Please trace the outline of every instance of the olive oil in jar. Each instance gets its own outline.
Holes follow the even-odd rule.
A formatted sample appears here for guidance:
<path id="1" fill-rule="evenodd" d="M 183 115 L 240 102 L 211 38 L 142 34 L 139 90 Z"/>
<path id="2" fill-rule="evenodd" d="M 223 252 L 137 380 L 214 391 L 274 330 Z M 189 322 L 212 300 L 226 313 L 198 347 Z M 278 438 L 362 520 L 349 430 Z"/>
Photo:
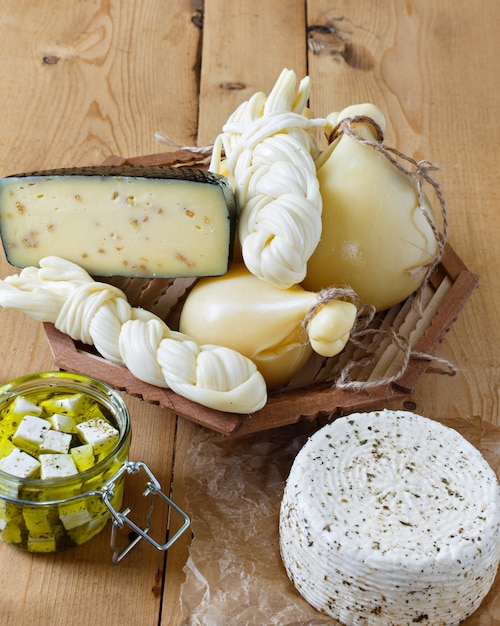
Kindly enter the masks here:
<path id="1" fill-rule="evenodd" d="M 103 501 L 99 490 L 116 474 L 127 460 L 130 443 L 130 422 L 127 409 L 120 396 L 106 385 L 86 376 L 61 372 L 53 372 L 23 377 L 0 388 L 0 539 L 33 552 L 52 552 L 87 542 L 105 527 L 110 517 L 109 509 Z M 121 507 L 123 492 L 123 476 L 113 486 L 112 506 Z"/>

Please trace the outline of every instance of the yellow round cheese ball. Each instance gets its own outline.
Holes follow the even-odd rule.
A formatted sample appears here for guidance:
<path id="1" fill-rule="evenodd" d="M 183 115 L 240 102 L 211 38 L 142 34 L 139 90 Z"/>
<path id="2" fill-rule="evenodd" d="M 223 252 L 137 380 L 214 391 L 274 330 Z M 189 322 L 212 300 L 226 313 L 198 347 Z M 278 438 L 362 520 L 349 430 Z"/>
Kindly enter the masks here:
<path id="1" fill-rule="evenodd" d="M 317 291 L 332 286 L 347 285 L 354 289 L 364 303 L 373 305 L 379 310 L 384 310 L 406 299 L 422 284 L 428 266 L 437 258 L 438 246 L 433 228 L 434 219 L 429 200 L 424 194 L 421 209 L 415 180 L 398 169 L 380 152 L 344 134 L 327 148 L 317 161 L 319 182 L 323 203 L 321 240 L 308 263 L 307 275 L 302 284 L 307 290 Z M 376 139 L 373 127 L 368 124 L 356 123 L 353 128 L 362 136 L 372 141 Z M 346 117 L 348 112 L 339 115 Z"/>

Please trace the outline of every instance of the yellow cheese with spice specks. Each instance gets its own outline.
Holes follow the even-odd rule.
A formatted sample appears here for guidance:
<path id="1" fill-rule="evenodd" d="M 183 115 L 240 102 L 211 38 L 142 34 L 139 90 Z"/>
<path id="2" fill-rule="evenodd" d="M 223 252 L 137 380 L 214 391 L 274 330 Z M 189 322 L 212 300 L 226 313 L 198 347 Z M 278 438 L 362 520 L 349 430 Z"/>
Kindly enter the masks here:
<path id="1" fill-rule="evenodd" d="M 189 276 L 216 276 L 226 273 L 231 254 L 235 222 L 235 207 L 231 186 L 225 178 L 208 172 L 189 168 L 109 166 L 52 170 L 8 177 L 0 180 L 0 233 L 8 262 L 17 267 L 36 266 L 43 257 L 55 255 L 78 264 L 91 274 L 101 276 L 184 277 Z"/>

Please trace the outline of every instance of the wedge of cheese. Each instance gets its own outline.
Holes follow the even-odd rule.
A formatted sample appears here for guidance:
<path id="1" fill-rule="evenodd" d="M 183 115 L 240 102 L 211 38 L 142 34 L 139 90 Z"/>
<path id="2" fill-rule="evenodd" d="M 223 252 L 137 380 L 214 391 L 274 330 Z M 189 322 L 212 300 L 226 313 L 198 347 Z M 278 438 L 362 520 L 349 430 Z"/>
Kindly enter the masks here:
<path id="1" fill-rule="evenodd" d="M 36 266 L 43 257 L 55 255 L 76 263 L 93 275 L 102 276 L 176 277 L 221 275 L 226 272 L 231 254 L 235 222 L 235 207 L 231 186 L 225 178 L 200 170 L 188 168 L 113 166 L 100 166 L 42 171 L 8 177 L 0 180 L 0 232 L 7 259 L 13 265 L 19 267 Z"/>
<path id="2" fill-rule="evenodd" d="M 287 572 L 297 589 L 311 605 L 344 624 L 356 624 L 412 626 L 418 624 L 456 626 L 476 610 L 493 583 L 500 558 L 500 493 L 495 474 L 481 454 L 457 432 L 435 421 L 409 412 L 386 410 L 343 417 L 316 432 L 297 455 L 287 480 L 280 512 L 280 549 Z"/>

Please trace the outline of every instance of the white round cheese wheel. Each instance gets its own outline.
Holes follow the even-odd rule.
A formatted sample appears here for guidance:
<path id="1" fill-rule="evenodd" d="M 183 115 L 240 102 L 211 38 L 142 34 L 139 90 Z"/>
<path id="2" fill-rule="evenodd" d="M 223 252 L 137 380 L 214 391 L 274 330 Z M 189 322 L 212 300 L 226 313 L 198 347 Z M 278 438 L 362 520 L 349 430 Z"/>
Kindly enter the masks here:
<path id="1" fill-rule="evenodd" d="M 476 610 L 494 582 L 500 556 L 500 492 L 495 474 L 481 454 L 456 431 L 430 419 L 409 412 L 384 410 L 370 413 L 360 413 L 340 418 L 316 432 L 297 455 L 285 486 L 280 513 L 280 551 L 289 577 L 299 592 L 312 606 L 347 625 L 454 626 Z"/>

